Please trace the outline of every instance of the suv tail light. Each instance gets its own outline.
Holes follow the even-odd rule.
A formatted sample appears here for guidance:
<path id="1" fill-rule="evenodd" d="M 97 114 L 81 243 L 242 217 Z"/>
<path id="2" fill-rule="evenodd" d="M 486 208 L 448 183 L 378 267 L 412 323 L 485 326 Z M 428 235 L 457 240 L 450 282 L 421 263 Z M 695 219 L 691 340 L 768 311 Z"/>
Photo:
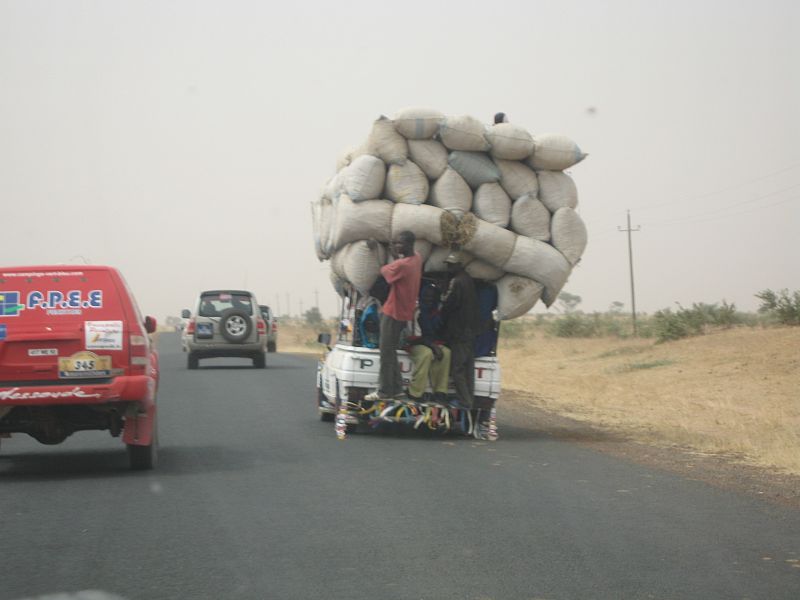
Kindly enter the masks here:
<path id="1" fill-rule="evenodd" d="M 275 321 L 273 321 L 272 326 L 272 334 L 277 333 L 277 322 Z"/>
<path id="2" fill-rule="evenodd" d="M 195 319 L 190 319 L 187 324 L 186 331 L 187 334 L 194 334 L 195 330 Z"/>
<path id="3" fill-rule="evenodd" d="M 130 375 L 141 375 L 145 374 L 149 363 L 148 348 L 148 339 L 143 335 L 136 335 L 132 334 L 129 339 L 131 363 Z"/>
<path id="4" fill-rule="evenodd" d="M 259 335 L 266 335 L 266 324 L 263 319 L 258 319 L 257 322 L 257 331 Z"/>

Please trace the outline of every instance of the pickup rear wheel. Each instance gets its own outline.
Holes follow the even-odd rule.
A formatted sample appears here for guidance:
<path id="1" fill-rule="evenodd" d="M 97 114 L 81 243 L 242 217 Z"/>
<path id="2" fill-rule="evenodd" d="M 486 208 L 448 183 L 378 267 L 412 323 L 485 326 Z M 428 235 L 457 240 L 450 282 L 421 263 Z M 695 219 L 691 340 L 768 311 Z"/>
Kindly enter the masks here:
<path id="1" fill-rule="evenodd" d="M 196 354 L 189 352 L 187 359 L 187 368 L 191 370 L 197 369 L 199 364 L 199 360 Z"/>
<path id="2" fill-rule="evenodd" d="M 129 460 L 129 465 L 132 470 L 150 470 L 156 467 L 158 456 L 158 437 L 155 421 L 154 428 L 150 445 L 146 446 L 128 444 L 127 448 Z"/>
<path id="3" fill-rule="evenodd" d="M 268 342 L 267 348 L 268 352 L 273 353 L 277 351 L 277 346 L 276 342 Z"/>
<path id="4" fill-rule="evenodd" d="M 317 390 L 318 399 L 317 399 L 320 421 L 325 422 L 334 422 L 336 414 L 323 411 L 319 409 L 323 406 L 323 401 L 327 401 L 323 393 L 320 380 Z"/>

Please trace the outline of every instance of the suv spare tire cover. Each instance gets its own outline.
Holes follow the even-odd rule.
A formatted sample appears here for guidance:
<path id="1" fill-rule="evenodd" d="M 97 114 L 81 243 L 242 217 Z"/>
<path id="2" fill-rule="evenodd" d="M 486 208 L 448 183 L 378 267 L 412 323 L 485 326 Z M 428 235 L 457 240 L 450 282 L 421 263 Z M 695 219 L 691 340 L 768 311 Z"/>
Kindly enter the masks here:
<path id="1" fill-rule="evenodd" d="M 228 341 L 234 343 L 242 343 L 248 338 L 252 330 L 252 321 L 251 316 L 244 311 L 239 309 L 228 309 L 221 314 L 220 330 L 223 337 Z"/>

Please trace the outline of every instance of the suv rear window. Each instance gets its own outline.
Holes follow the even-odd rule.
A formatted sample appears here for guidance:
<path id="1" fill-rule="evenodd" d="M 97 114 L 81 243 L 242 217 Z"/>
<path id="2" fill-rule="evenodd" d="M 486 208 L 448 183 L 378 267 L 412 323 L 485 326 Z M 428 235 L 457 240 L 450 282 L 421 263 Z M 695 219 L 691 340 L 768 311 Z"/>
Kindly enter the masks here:
<path id="1" fill-rule="evenodd" d="M 221 292 L 217 293 L 205 293 L 201 295 L 199 310 L 198 315 L 204 317 L 216 317 L 221 316 L 224 311 L 232 308 L 244 311 L 248 315 L 253 315 L 253 305 L 251 297 L 245 294 L 238 294 Z"/>

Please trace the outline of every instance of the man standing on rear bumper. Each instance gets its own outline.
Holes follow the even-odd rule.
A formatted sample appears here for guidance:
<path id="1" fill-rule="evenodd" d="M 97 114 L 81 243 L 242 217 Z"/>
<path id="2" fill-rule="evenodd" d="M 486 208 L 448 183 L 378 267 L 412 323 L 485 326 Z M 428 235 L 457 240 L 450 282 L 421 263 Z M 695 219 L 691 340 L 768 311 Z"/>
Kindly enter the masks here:
<path id="1" fill-rule="evenodd" d="M 382 308 L 380 327 L 380 359 L 379 386 L 377 391 L 367 395 L 365 400 L 381 400 L 391 398 L 405 398 L 402 387 L 402 380 L 397 355 L 401 335 L 408 321 L 413 319 L 421 282 L 422 268 L 422 259 L 420 254 L 414 251 L 415 235 L 409 231 L 402 231 L 391 245 L 392 254 L 398 258 L 381 268 L 381 274 L 390 286 L 388 297 Z"/>
<path id="2" fill-rule="evenodd" d="M 448 269 L 453 275 L 446 293 L 442 300 L 442 313 L 445 323 L 445 337 L 447 345 L 451 351 L 451 375 L 460 406 L 464 408 L 474 408 L 474 365 L 475 339 L 479 332 L 480 324 L 477 295 L 474 283 L 464 267 L 465 260 L 462 252 L 454 251 L 445 259 Z"/>

